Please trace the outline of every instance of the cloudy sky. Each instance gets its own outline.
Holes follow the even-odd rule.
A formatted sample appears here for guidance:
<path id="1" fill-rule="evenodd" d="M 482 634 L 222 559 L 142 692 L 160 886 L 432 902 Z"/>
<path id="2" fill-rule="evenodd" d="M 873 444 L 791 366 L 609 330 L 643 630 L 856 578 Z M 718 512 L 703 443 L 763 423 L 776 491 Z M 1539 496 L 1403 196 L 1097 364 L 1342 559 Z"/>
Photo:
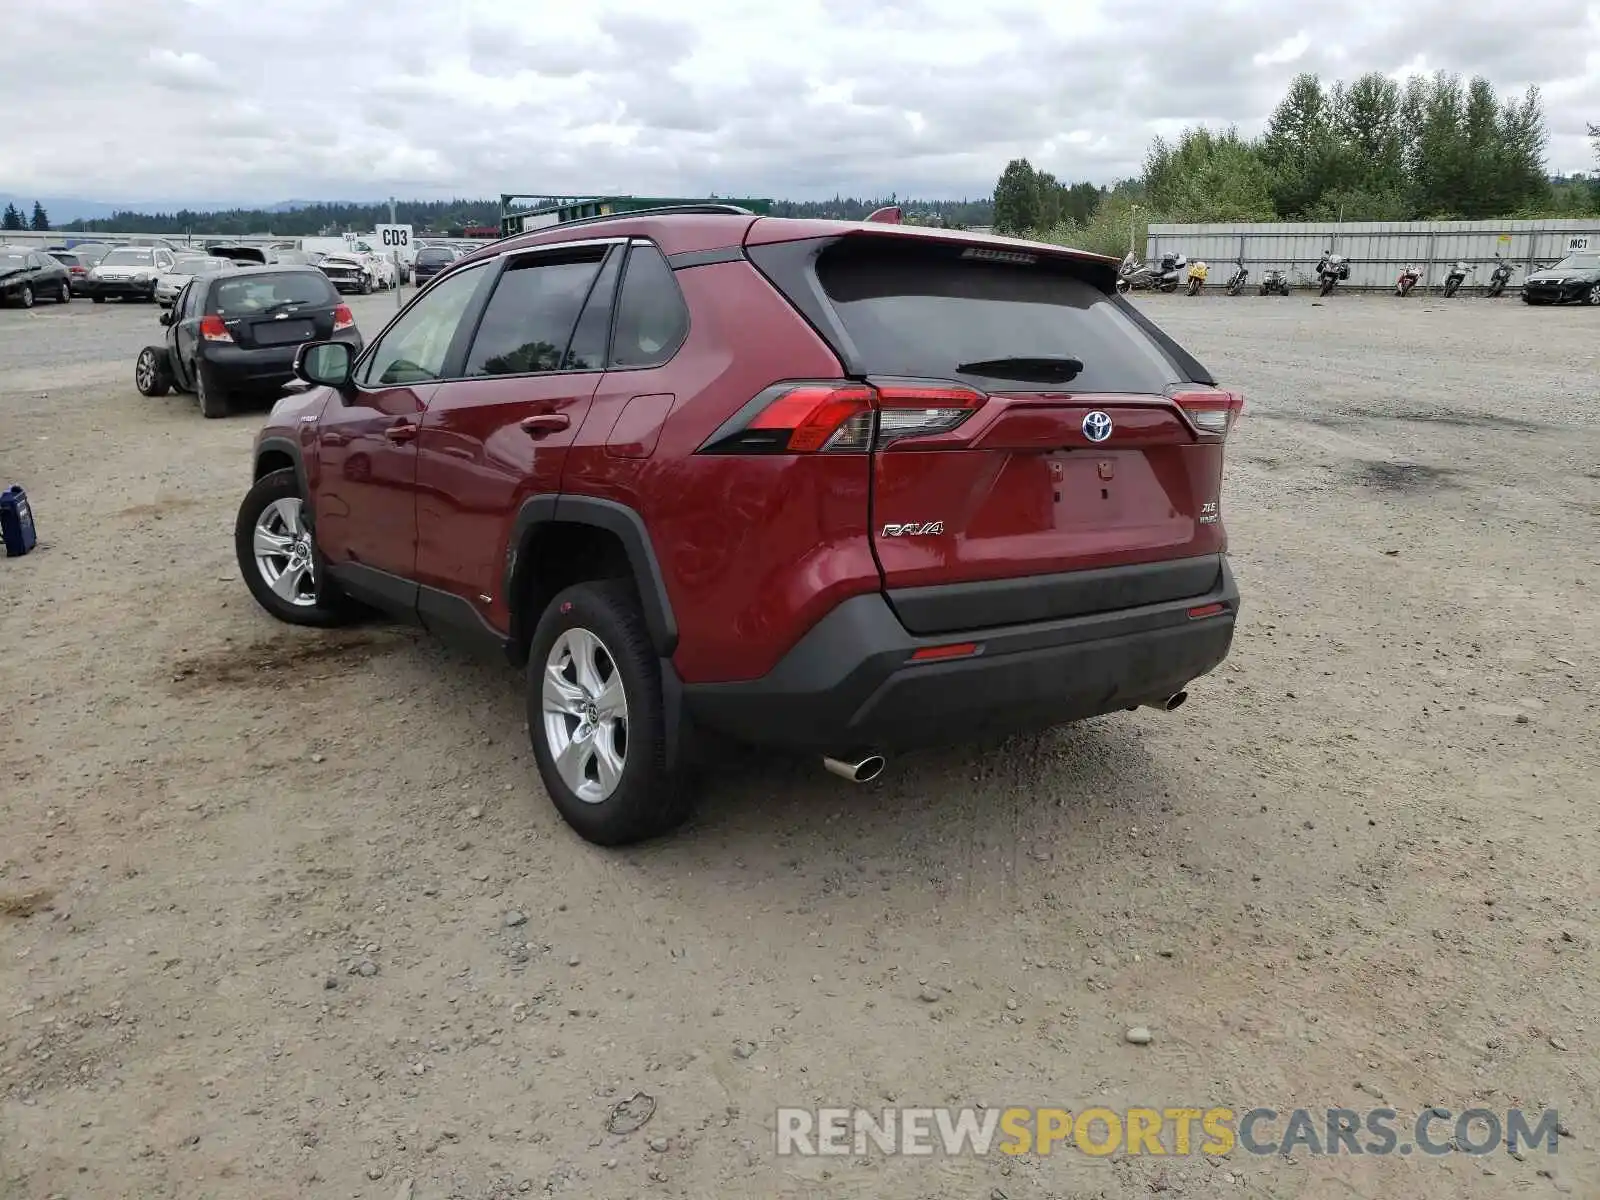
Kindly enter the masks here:
<path id="1" fill-rule="evenodd" d="M 987 194 L 1005 161 L 1021 154 L 1064 178 L 1107 182 L 1136 171 L 1150 137 L 1194 123 L 1233 123 L 1254 134 L 1296 71 L 1334 76 L 1441 69 L 1487 75 L 1503 93 L 1539 83 L 1548 109 L 1553 170 L 1593 169 L 1584 120 L 1600 121 L 1600 0 L 957 0 L 693 0 L 530 0 L 0 0 L 0 192 L 123 201 L 155 198 L 265 202 L 294 198 L 491 195 L 504 190 L 823 197 L 836 193 L 942 197 Z"/>

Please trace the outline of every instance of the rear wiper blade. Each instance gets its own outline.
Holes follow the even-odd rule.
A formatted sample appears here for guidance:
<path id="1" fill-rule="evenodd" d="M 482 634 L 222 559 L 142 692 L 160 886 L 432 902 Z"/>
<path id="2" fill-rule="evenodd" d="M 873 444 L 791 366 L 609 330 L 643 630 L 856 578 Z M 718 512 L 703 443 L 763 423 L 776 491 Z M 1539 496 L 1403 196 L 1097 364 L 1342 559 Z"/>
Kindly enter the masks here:
<path id="1" fill-rule="evenodd" d="M 1072 380 L 1083 370 L 1084 365 L 1081 360 L 1068 356 L 1012 356 L 957 364 L 956 371 L 961 373 L 1034 382 L 1063 383 Z"/>
<path id="2" fill-rule="evenodd" d="M 301 306 L 307 302 L 300 300 L 284 300 L 271 304 L 260 311 L 267 314 L 273 313 L 287 309 Z"/>

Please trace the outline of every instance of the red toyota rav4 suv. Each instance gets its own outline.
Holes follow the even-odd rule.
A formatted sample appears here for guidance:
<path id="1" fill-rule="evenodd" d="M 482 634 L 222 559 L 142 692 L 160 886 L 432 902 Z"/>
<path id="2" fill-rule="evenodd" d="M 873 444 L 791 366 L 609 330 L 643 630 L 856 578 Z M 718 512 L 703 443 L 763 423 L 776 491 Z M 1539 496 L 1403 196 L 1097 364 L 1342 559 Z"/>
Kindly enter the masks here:
<path id="1" fill-rule="evenodd" d="M 253 485 L 239 512 L 235 544 L 246 584 L 269 613 L 291 623 L 327 626 L 371 606 L 526 662 L 528 730 L 543 783 L 566 821 L 592 842 L 625 843 L 670 828 L 687 810 L 683 771 L 696 730 L 823 754 L 837 773 L 868 779 L 890 750 L 1078 719 L 1144 704 L 1171 707 L 1228 653 L 1238 604 L 1219 509 L 1224 443 L 1242 402 L 1115 291 L 1116 261 L 1047 245 L 901 226 L 759 217 L 727 206 L 692 206 L 576 222 L 492 244 L 448 266 L 359 355 L 341 342 L 307 343 L 295 367 L 308 389 L 280 401 L 255 443 Z"/>

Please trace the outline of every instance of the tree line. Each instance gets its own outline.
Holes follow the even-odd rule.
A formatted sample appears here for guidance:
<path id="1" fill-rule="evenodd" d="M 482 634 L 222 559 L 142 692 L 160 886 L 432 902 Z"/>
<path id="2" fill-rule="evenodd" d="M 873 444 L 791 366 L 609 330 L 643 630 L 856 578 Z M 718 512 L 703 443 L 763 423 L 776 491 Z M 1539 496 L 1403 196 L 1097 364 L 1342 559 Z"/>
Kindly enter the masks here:
<path id="1" fill-rule="evenodd" d="M 1144 243 L 1143 227 L 1150 222 L 1454 220 L 1583 216 L 1600 212 L 1600 176 L 1551 180 L 1544 162 L 1548 133 L 1537 87 L 1518 97 L 1499 98 L 1489 80 L 1442 73 L 1398 81 L 1376 72 L 1326 87 L 1315 74 L 1298 75 L 1256 139 L 1245 139 L 1234 129 L 1187 128 L 1173 143 L 1157 137 L 1147 151 L 1141 176 L 1107 188 L 1062 184 L 1021 158 L 1008 164 L 996 184 L 995 225 L 1001 232 L 1038 235 L 1113 254 Z M 1600 126 L 1589 127 L 1600 159 Z"/>
<path id="2" fill-rule="evenodd" d="M 76 220 L 57 227 L 65 232 L 82 233 L 109 231 L 162 235 L 193 233 L 238 236 L 268 232 L 288 236 L 333 235 L 348 231 L 365 231 L 390 220 L 388 204 L 319 203 L 291 210 L 235 209 L 218 212 L 183 210 L 166 213 L 120 211 L 108 218 Z M 958 228 L 991 224 L 994 204 L 989 197 L 973 200 L 899 200 L 893 196 L 875 199 L 837 196 L 827 201 L 774 201 L 773 213 L 782 216 L 860 220 L 877 208 L 899 203 L 910 222 Z M 397 201 L 395 221 L 432 231 L 499 225 L 499 199 L 471 200 L 458 199 L 447 201 Z"/>
<path id="3" fill-rule="evenodd" d="M 40 202 L 36 200 L 33 206 L 31 218 L 25 218 L 23 213 L 12 203 L 8 203 L 0 219 L 0 230 L 19 230 L 48 231 L 52 228 L 46 211 Z"/>

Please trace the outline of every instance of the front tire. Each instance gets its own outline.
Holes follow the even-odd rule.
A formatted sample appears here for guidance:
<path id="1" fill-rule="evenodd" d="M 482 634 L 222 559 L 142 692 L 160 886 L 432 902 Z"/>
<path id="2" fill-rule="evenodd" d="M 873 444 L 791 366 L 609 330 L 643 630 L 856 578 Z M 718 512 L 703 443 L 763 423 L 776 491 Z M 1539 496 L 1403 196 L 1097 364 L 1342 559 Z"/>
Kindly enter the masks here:
<path id="1" fill-rule="evenodd" d="M 1587 290 L 1584 295 L 1583 304 L 1591 306 L 1600 305 L 1600 283 L 1596 283 Z"/>
<path id="2" fill-rule="evenodd" d="M 21 307 L 25 309 L 31 309 L 35 303 L 35 295 L 31 285 L 24 285 L 18 294 L 18 300 Z"/>
<path id="3" fill-rule="evenodd" d="M 159 397 L 167 395 L 171 389 L 173 381 L 167 352 L 164 347 L 147 346 L 140 353 L 136 361 L 135 380 L 139 392 L 146 397 Z"/>
<path id="4" fill-rule="evenodd" d="M 325 567 L 304 517 L 304 504 L 295 470 L 287 468 L 266 474 L 253 485 L 240 505 L 235 528 L 236 559 L 247 587 L 260 606 L 280 621 L 301 626 L 328 627 L 349 623 L 361 610 L 342 596 L 325 576 Z"/>
<path id="5" fill-rule="evenodd" d="M 105 304 L 107 299 L 104 295 L 97 294 L 91 295 L 92 303 L 99 304 Z"/>
<path id="6" fill-rule="evenodd" d="M 62 281 L 56 295 L 56 299 L 57 303 L 64 304 L 70 303 L 72 299 L 72 295 L 69 281 Z"/>
<path id="7" fill-rule="evenodd" d="M 560 592 L 543 612 L 530 644 L 526 701 L 529 735 L 542 782 L 560 815 L 583 839 L 605 847 L 627 844 L 664 833 L 682 822 L 689 812 L 689 795 L 666 765 L 666 734 L 660 661 L 651 642 L 637 598 L 626 581 L 602 580 L 575 585 Z"/>
<path id="8" fill-rule="evenodd" d="M 1504 288 L 1504 281 L 1496 281 L 1490 285 L 1488 293 L 1489 298 L 1497 298 L 1502 295 Z"/>
<path id="9" fill-rule="evenodd" d="M 1444 297 L 1449 298 L 1454 296 L 1459 288 L 1460 284 L 1460 280 L 1452 279 L 1446 282 L 1444 289 Z"/>
<path id="10" fill-rule="evenodd" d="M 1241 294 L 1245 282 L 1241 279 L 1236 278 L 1229 282 L 1227 288 L 1227 294 L 1233 298 Z"/>
<path id="11" fill-rule="evenodd" d="M 1187 296 L 1192 297 L 1200 293 L 1202 285 L 1200 281 L 1196 279 L 1191 279 L 1187 286 Z"/>
<path id="12" fill-rule="evenodd" d="M 1329 277 L 1322 281 L 1319 293 L 1321 297 L 1327 297 L 1334 289 L 1336 282 L 1335 278 Z"/>

